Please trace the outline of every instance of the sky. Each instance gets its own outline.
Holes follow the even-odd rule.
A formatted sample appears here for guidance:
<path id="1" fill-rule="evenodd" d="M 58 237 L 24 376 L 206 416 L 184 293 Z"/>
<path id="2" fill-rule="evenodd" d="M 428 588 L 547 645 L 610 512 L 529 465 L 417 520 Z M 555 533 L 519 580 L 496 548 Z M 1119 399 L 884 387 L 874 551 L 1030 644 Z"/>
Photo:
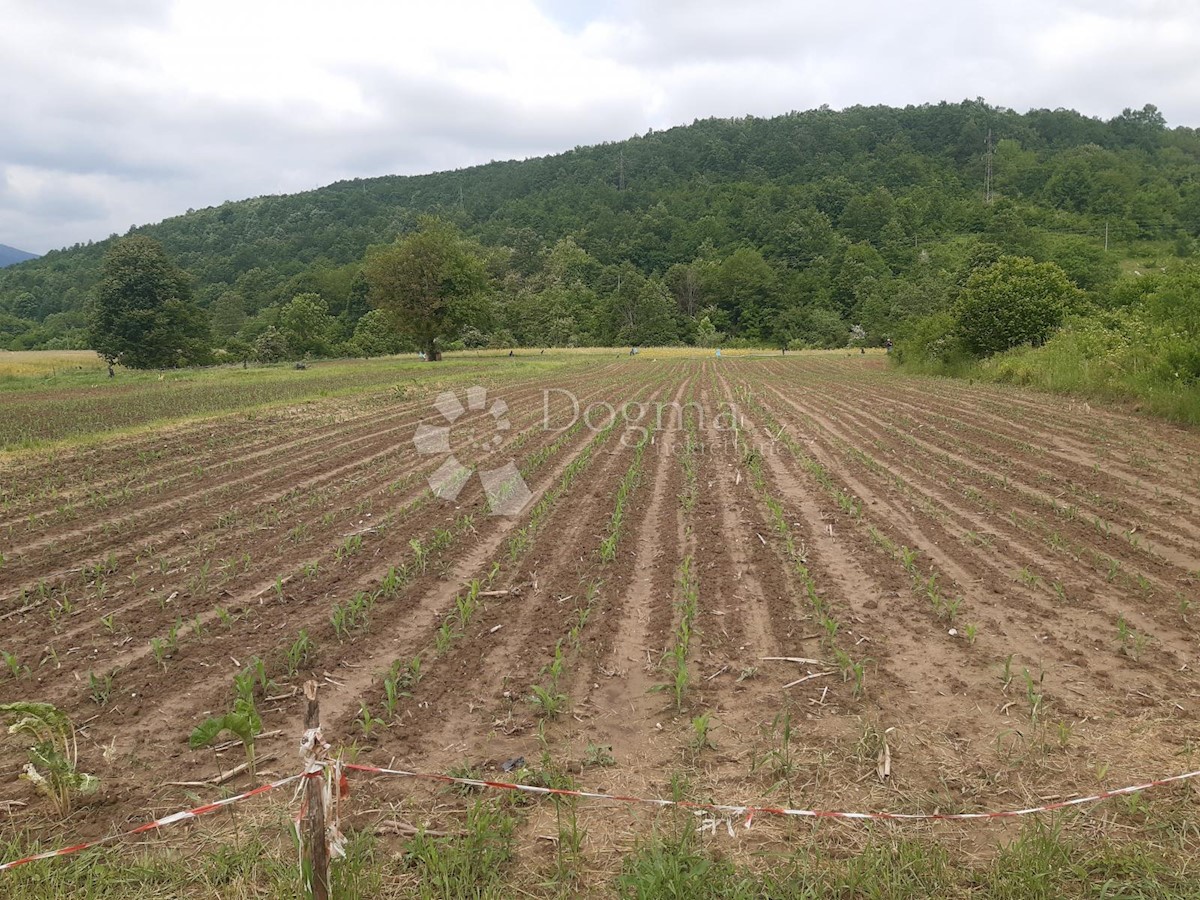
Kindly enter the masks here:
<path id="1" fill-rule="evenodd" d="M 312 189 L 341 179 L 439 171 L 499 160 L 544 155 L 714 116 L 769 116 L 821 106 L 902 105 L 977 98 L 1015 109 L 1067 107 L 1104 119 L 1153 102 L 1173 125 L 1200 126 L 1200 5 L 1191 0 L 1017 0 L 986 4 L 949 0 L 902 3 L 895 0 L 614 0 L 436 0 L 0 0 L 0 243 L 40 253 L 229 200 Z"/>

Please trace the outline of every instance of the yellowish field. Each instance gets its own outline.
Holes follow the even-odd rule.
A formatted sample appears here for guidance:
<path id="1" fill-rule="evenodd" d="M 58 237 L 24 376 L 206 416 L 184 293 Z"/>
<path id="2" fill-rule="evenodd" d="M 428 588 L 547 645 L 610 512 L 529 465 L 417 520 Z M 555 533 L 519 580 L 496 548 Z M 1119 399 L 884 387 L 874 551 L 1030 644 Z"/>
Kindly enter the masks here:
<path id="1" fill-rule="evenodd" d="M 103 363 L 93 350 L 36 351 L 14 351 L 0 350 L 0 377 L 22 377 L 60 374 L 66 371 L 87 371 L 103 369 Z"/>

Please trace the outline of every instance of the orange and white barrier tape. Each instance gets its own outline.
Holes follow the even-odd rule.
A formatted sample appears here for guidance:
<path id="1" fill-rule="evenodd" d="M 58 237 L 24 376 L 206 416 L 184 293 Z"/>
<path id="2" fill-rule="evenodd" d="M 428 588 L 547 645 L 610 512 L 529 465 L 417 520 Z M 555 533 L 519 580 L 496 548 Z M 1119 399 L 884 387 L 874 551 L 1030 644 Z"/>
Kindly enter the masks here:
<path id="1" fill-rule="evenodd" d="M 1 864 L 0 868 L 1 872 L 35 861 L 70 855 L 124 838 L 141 834 L 180 822 L 190 820 L 298 781 L 307 776 L 302 773 L 258 786 L 248 791 L 188 810 L 184 810 L 143 824 L 131 830 L 84 843 L 36 854 Z"/>
<path id="2" fill-rule="evenodd" d="M 1200 777 L 1200 770 L 1041 806 L 1007 811 L 966 813 L 912 813 L 854 812 L 743 805 L 714 804 L 619 795 L 580 790 L 559 789 L 499 781 L 463 778 L 354 764 L 346 764 L 342 767 L 348 771 L 407 777 L 473 787 L 507 790 L 546 796 L 562 796 L 665 807 L 673 807 L 717 813 L 730 817 L 745 816 L 747 828 L 757 814 L 796 817 L 862 820 L 951 821 L 1004 819 L 1049 812 L 1098 802 L 1114 797 L 1138 793 L 1151 789 Z"/>
<path id="3" fill-rule="evenodd" d="M 357 764 L 343 764 L 342 771 L 410 778 L 471 787 L 513 791 L 542 796 L 560 796 L 663 807 L 671 807 L 719 814 L 724 818 L 745 817 L 744 827 L 750 828 L 756 815 L 852 820 L 935 821 L 999 820 L 1055 811 L 1100 802 L 1114 797 L 1140 793 L 1150 789 L 1200 778 L 1200 770 L 1045 805 L 1005 811 L 965 813 L 903 813 L 835 811 L 747 805 L 714 804 L 691 801 L 678 801 L 580 790 L 562 789 L 491 780 L 466 778 Z M 154 820 L 129 831 L 96 840 L 37 854 L 0 864 L 0 872 L 35 861 L 65 856 L 200 816 L 316 775 L 326 763 L 317 761 L 311 770 L 266 784 L 240 794 Z M 339 794 L 345 787 L 339 785 Z"/>

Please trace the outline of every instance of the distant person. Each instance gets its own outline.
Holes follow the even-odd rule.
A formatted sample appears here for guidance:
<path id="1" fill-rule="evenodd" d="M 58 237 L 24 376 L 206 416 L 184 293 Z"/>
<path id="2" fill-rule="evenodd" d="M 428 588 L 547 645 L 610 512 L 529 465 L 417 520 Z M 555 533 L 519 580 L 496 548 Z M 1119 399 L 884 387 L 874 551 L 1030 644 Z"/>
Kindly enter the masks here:
<path id="1" fill-rule="evenodd" d="M 861 346 L 860 347 L 860 355 L 865 355 L 865 347 Z"/>
<path id="2" fill-rule="evenodd" d="M 885 340 L 885 351 L 888 355 L 891 353 L 893 346 L 893 341 L 889 338 Z"/>
<path id="3" fill-rule="evenodd" d="M 721 348 L 716 348 L 715 354 L 716 358 L 720 358 L 721 356 Z"/>
<path id="4" fill-rule="evenodd" d="M 508 355 L 509 357 L 513 357 L 515 355 L 515 351 L 511 349 Z"/>

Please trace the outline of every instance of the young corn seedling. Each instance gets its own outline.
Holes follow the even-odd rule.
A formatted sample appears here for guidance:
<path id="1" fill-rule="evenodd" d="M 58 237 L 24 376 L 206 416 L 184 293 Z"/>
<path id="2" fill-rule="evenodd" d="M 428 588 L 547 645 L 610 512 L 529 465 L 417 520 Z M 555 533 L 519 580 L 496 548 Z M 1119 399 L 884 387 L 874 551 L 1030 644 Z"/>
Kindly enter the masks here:
<path id="1" fill-rule="evenodd" d="M 28 674 L 28 668 L 21 665 L 16 655 L 8 651 L 0 651 L 0 657 L 9 674 L 14 680 L 19 678 L 24 674 Z"/>
<path id="2" fill-rule="evenodd" d="M 384 690 L 384 708 L 389 720 L 394 720 L 400 699 L 402 693 L 399 688 L 399 682 L 397 678 L 393 673 L 385 677 L 383 682 Z"/>
<path id="3" fill-rule="evenodd" d="M 193 750 L 211 744 L 221 733 L 228 731 L 242 741 L 252 778 L 257 778 L 255 759 L 255 740 L 261 729 L 261 719 L 255 705 L 253 693 L 254 678 L 252 672 L 234 676 L 235 698 L 231 710 L 222 716 L 209 718 L 195 728 L 189 738 L 189 745 Z"/>
<path id="4" fill-rule="evenodd" d="M 711 715 L 706 712 L 694 717 L 690 720 L 691 732 L 689 747 L 692 753 L 697 756 L 705 750 L 715 749 L 710 737 L 711 725 Z"/>
<path id="5" fill-rule="evenodd" d="M 313 644 L 306 629 L 301 629 L 298 637 L 288 648 L 286 652 L 287 666 L 287 673 L 289 677 L 296 675 L 298 671 L 307 661 L 313 650 Z"/>
<path id="6" fill-rule="evenodd" d="M 364 738 L 369 738 L 372 731 L 378 727 L 386 727 L 387 723 L 383 720 L 376 717 L 371 713 L 369 707 L 364 703 L 360 702 L 360 715 L 356 720 L 362 731 Z"/>
<path id="7" fill-rule="evenodd" d="M 1119 616 L 1117 624 L 1118 636 L 1123 654 L 1138 662 L 1149 640 L 1146 635 L 1132 628 L 1123 616 Z"/>

